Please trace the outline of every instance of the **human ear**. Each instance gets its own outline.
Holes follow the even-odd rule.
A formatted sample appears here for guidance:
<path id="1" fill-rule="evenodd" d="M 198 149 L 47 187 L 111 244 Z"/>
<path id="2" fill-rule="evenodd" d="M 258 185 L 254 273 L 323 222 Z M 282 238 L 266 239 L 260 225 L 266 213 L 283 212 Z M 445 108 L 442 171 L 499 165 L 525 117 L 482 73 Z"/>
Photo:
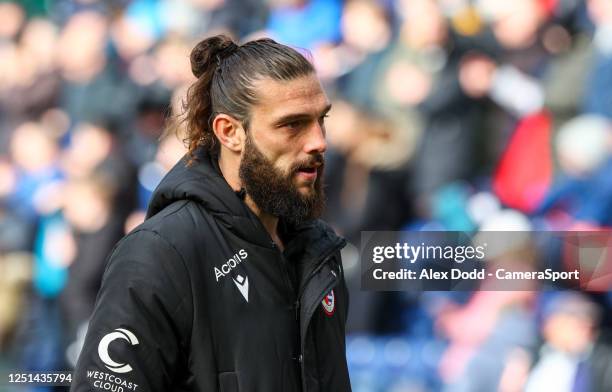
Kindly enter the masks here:
<path id="1" fill-rule="evenodd" d="M 231 116 L 221 113 L 216 115 L 212 122 L 212 128 L 215 135 L 221 144 L 233 152 L 240 153 L 243 147 L 244 137 L 244 131 L 240 122 Z"/>

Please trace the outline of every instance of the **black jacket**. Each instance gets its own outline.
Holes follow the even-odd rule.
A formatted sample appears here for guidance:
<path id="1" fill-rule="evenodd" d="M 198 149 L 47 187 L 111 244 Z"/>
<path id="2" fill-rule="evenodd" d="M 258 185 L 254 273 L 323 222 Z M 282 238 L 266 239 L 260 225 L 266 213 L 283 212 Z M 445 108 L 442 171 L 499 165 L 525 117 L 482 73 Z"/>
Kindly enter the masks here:
<path id="1" fill-rule="evenodd" d="M 313 221 L 296 228 L 281 224 L 285 250 L 280 252 L 258 219 L 221 176 L 215 159 L 200 151 L 198 163 L 187 168 L 185 158 L 175 166 L 158 187 L 149 206 L 148 219 L 119 242 L 111 253 L 84 345 L 74 375 L 71 391 L 238 391 L 281 392 L 351 391 L 345 353 L 345 325 L 348 309 L 348 295 L 344 281 L 339 249 L 346 243 L 321 221 Z"/>

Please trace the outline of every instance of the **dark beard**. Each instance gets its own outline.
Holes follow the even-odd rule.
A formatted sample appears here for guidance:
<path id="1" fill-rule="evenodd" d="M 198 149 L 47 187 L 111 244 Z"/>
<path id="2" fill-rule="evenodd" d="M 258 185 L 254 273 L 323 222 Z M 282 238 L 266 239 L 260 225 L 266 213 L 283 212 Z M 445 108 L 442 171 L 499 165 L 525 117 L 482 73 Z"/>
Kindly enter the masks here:
<path id="1" fill-rule="evenodd" d="M 322 154 L 314 155 L 307 161 L 298 162 L 292 166 L 286 175 L 275 167 L 269 161 L 254 144 L 249 135 L 245 143 L 245 149 L 239 170 L 239 176 L 247 193 L 261 211 L 282 219 L 291 224 L 296 225 L 308 220 L 320 217 L 324 208 L 325 203 L 322 185 L 323 164 L 324 160 Z M 301 168 L 315 163 L 321 163 L 317 170 L 317 177 L 314 184 L 314 192 L 308 195 L 302 195 L 294 184 L 293 179 Z"/>

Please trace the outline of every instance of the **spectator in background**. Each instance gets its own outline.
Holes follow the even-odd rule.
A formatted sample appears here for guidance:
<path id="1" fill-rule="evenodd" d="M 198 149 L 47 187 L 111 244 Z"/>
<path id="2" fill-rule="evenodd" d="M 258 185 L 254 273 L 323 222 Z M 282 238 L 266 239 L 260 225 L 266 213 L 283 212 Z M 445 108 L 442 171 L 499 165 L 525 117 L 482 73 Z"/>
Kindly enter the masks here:
<path id="1" fill-rule="evenodd" d="M 58 66 L 63 80 L 61 92 L 61 105 L 72 121 L 76 122 L 104 117 L 103 115 L 119 108 L 123 110 L 129 103 L 130 96 L 122 93 L 115 88 L 117 83 L 113 78 L 105 48 L 108 30 L 108 22 L 102 14 L 94 11 L 83 11 L 71 16 L 62 30 L 58 45 Z M 74 48 L 83 48 L 78 50 Z"/>
<path id="2" fill-rule="evenodd" d="M 58 34 L 57 27 L 47 20 L 41 19 L 33 19 L 24 24 L 18 41 L 0 44 L 0 55 L 3 59 L 0 63 L 0 105 L 3 118 L 0 122 L 0 128 L 6 134 L 11 134 L 8 128 L 16 126 L 20 123 L 35 119 L 42 115 L 48 108 L 57 105 L 60 86 L 60 79 L 56 68 L 55 53 L 57 45 Z"/>
<path id="3" fill-rule="evenodd" d="M 559 163 L 562 171 L 548 194 L 539 207 L 538 213 L 545 213 L 561 209 L 569 215 L 551 215 L 551 225 L 558 229 L 585 227 L 612 226 L 612 180 L 610 173 L 612 166 L 612 129 L 609 121 L 604 117 L 593 115 L 581 115 L 563 125 L 556 135 L 555 144 Z"/>
<path id="4" fill-rule="evenodd" d="M 576 292 L 567 292 L 555 295 L 545 307 L 541 330 L 544 341 L 529 377 L 525 386 L 525 392 L 534 392 L 546 390 L 562 391 L 606 391 L 612 389 L 612 352 L 609 346 L 598 339 L 599 331 L 598 325 L 600 317 L 600 309 L 584 295 Z"/>
<path id="5" fill-rule="evenodd" d="M 59 149 L 58 142 L 40 123 L 28 122 L 17 127 L 12 135 L 10 146 L 11 159 L 14 164 L 13 168 L 15 180 L 12 188 L 7 196 L 8 205 L 25 221 L 35 226 L 37 217 L 45 208 L 45 192 L 53 188 L 55 184 L 63 178 L 59 165 Z"/>
<path id="6" fill-rule="evenodd" d="M 71 179 L 65 187 L 65 198 L 62 212 L 71 229 L 71 233 L 74 243 L 74 255 L 68 269 L 68 279 L 61 292 L 61 304 L 65 323 L 62 327 L 66 338 L 70 341 L 76 340 L 79 327 L 87 323 L 93 309 L 96 297 L 101 284 L 101 278 L 105 268 L 108 252 L 123 235 L 123 219 L 113 211 L 113 202 L 116 190 L 104 176 L 93 176 L 81 179 Z M 73 366 L 76 362 L 76 358 L 68 358 Z"/>
<path id="7" fill-rule="evenodd" d="M 367 108 L 372 106 L 375 70 L 393 41 L 392 13 L 379 2 L 364 0 L 347 2 L 344 7 L 341 23 L 342 41 L 336 46 L 319 47 L 314 50 L 314 59 L 318 68 L 322 71 L 323 80 L 334 83 L 335 78 L 339 95 L 353 104 L 360 108 Z"/>
<path id="8" fill-rule="evenodd" d="M 583 103 L 583 112 L 598 114 L 612 119 L 612 98 L 609 93 L 612 85 L 612 6 L 608 1 L 602 0 L 587 0 L 588 10 L 595 25 L 595 29 L 593 42 L 595 55 L 594 62 L 590 69 L 586 92 Z"/>
<path id="9" fill-rule="evenodd" d="M 135 196 L 136 190 L 135 182 L 136 178 L 135 167 L 126 156 L 125 147 L 120 145 L 120 141 L 114 130 L 109 129 L 111 125 L 105 125 L 101 121 L 97 123 L 79 123 L 72 131 L 69 144 L 64 148 L 62 156 L 62 170 L 72 180 L 84 180 L 97 176 L 104 179 L 110 194 L 114 196 L 110 201 L 113 207 L 113 214 L 117 215 L 118 219 L 124 219 L 135 208 L 136 202 Z"/>
<path id="10" fill-rule="evenodd" d="M 124 152 L 117 145 L 116 136 L 103 126 L 81 122 L 73 132 L 69 146 L 64 151 L 62 166 L 68 178 L 63 191 L 63 214 L 71 228 L 75 243 L 75 256 L 68 270 L 69 278 L 62 292 L 62 303 L 66 321 L 65 331 L 69 339 L 74 339 L 78 327 L 87 321 L 91 312 L 105 266 L 108 252 L 123 235 L 124 222 L 136 205 L 135 169 L 124 156 Z"/>

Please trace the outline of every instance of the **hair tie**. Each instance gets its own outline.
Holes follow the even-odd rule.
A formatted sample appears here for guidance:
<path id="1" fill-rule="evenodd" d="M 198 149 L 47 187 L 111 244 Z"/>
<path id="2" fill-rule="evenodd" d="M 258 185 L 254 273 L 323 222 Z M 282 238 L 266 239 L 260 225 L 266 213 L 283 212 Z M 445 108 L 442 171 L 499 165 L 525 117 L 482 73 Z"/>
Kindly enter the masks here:
<path id="1" fill-rule="evenodd" d="M 222 61 L 230 56 L 236 52 L 239 48 L 239 46 L 233 43 L 230 44 L 230 45 L 216 54 L 217 68 L 220 69 Z"/>

